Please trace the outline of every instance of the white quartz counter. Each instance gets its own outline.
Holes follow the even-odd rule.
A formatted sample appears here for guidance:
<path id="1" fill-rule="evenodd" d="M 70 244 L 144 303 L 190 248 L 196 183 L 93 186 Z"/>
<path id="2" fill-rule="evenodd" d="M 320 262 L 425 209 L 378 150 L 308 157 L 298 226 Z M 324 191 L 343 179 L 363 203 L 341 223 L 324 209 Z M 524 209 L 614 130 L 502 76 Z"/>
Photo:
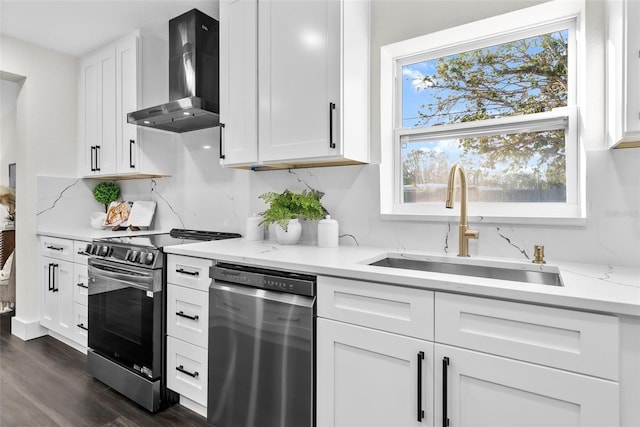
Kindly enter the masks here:
<path id="1" fill-rule="evenodd" d="M 540 268 L 544 270 L 559 269 L 564 286 L 552 286 L 447 274 L 372 266 L 367 264 L 383 258 L 389 253 L 401 253 L 405 256 L 424 259 L 449 257 L 458 260 L 456 256 L 381 248 L 343 246 L 336 248 L 321 248 L 310 245 L 281 245 L 268 241 L 253 242 L 241 238 L 164 247 L 166 252 L 183 255 L 321 275 L 333 276 L 441 291 L 453 292 L 601 312 L 640 316 L 640 269 L 597 265 L 556 263 L 551 260 Z M 522 261 L 474 257 L 468 261 L 488 265 L 508 265 L 512 268 L 530 269 L 531 261 Z"/>
<path id="2" fill-rule="evenodd" d="M 131 231 L 127 229 L 119 231 L 113 231 L 109 228 L 105 228 L 100 230 L 91 228 L 82 227 L 78 228 L 69 228 L 65 229 L 61 228 L 51 229 L 40 229 L 35 233 L 39 235 L 75 240 L 90 241 L 94 239 L 117 237 L 139 236 L 152 234 L 167 233 L 169 231 L 157 230 L 149 230 Z"/>

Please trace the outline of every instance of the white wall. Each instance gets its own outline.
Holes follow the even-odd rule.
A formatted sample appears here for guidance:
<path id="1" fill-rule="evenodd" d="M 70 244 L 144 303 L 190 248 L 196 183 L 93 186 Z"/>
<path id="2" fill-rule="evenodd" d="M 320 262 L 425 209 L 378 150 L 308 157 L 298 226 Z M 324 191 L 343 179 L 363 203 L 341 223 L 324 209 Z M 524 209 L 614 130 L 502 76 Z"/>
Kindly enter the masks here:
<path id="1" fill-rule="evenodd" d="M 16 205 L 16 293 L 16 316 L 26 323 L 38 319 L 36 285 L 37 271 L 35 267 L 38 250 L 36 235 L 36 175 L 63 176 L 74 176 L 76 172 L 77 98 L 78 75 L 76 58 L 53 52 L 0 34 L 0 71 L 14 74 L 25 78 L 17 99 L 16 122 L 16 139 L 17 143 L 16 158 L 17 168 Z"/>

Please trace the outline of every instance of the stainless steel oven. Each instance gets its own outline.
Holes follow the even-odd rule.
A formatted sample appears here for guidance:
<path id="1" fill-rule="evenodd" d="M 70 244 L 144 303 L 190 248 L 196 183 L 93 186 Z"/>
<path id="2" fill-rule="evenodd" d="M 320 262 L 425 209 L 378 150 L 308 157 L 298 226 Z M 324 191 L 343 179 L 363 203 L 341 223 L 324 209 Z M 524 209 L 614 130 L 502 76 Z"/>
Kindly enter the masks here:
<path id="1" fill-rule="evenodd" d="M 164 246 L 218 239 L 240 237 L 234 233 L 204 232 L 189 230 L 173 230 L 168 234 L 121 237 L 97 240 L 87 246 L 86 250 L 90 255 L 88 262 L 88 314 L 89 318 L 87 368 L 91 375 L 150 411 L 154 412 L 177 401 L 177 394 L 166 388 L 166 303 L 165 286 L 166 278 Z"/>

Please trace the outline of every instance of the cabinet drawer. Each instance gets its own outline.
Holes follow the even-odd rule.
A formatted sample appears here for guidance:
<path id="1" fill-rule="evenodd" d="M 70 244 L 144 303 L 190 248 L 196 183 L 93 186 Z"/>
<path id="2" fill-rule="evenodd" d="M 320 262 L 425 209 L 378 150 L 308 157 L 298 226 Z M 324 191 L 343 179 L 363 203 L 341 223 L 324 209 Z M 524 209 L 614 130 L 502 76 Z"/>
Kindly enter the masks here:
<path id="1" fill-rule="evenodd" d="M 169 255 L 167 259 L 167 282 L 180 285 L 207 292 L 212 280 L 209 277 L 209 267 L 213 265 L 212 260 L 176 255 Z"/>
<path id="2" fill-rule="evenodd" d="M 206 349 L 208 341 L 209 302 L 208 293 L 177 285 L 169 284 L 167 287 L 167 334 Z"/>
<path id="3" fill-rule="evenodd" d="M 318 280 L 318 316 L 381 330 L 428 340 L 433 340 L 434 322 L 434 293 L 430 291 L 352 280 L 324 277 L 320 276 Z"/>
<path id="4" fill-rule="evenodd" d="M 82 241 L 74 241 L 73 258 L 73 262 L 75 263 L 87 265 L 88 256 L 85 252 L 86 245 L 90 242 Z"/>
<path id="5" fill-rule="evenodd" d="M 40 253 L 41 255 L 58 259 L 73 262 L 73 254 L 74 244 L 73 240 L 64 239 L 46 236 L 40 236 Z"/>
<path id="6" fill-rule="evenodd" d="M 203 406 L 207 406 L 208 355 L 207 350 L 172 337 L 167 337 L 167 387 L 172 390 Z"/>
<path id="7" fill-rule="evenodd" d="M 577 311 L 444 293 L 436 293 L 435 300 L 436 341 L 443 343 L 581 373 L 614 380 L 618 379 L 619 330 L 618 317 Z"/>
<path id="8" fill-rule="evenodd" d="M 79 344 L 86 347 L 87 346 L 88 332 L 88 312 L 87 307 L 88 306 L 76 303 L 74 305 L 74 335 L 73 339 Z"/>
<path id="9" fill-rule="evenodd" d="M 74 273 L 73 288 L 74 302 L 87 306 L 88 302 L 87 300 L 88 296 L 88 268 L 86 265 L 76 264 L 74 262 L 73 269 Z"/>

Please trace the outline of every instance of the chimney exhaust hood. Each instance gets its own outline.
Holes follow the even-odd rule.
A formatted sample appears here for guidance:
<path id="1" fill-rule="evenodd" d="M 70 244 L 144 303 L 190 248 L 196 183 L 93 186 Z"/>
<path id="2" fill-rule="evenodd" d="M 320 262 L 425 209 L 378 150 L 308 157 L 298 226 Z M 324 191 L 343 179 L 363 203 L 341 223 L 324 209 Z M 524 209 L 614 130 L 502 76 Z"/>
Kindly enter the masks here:
<path id="1" fill-rule="evenodd" d="M 186 132 L 219 126 L 219 22 L 196 9 L 193 9 L 169 21 L 169 102 L 127 114 L 127 123 L 178 133 Z"/>

